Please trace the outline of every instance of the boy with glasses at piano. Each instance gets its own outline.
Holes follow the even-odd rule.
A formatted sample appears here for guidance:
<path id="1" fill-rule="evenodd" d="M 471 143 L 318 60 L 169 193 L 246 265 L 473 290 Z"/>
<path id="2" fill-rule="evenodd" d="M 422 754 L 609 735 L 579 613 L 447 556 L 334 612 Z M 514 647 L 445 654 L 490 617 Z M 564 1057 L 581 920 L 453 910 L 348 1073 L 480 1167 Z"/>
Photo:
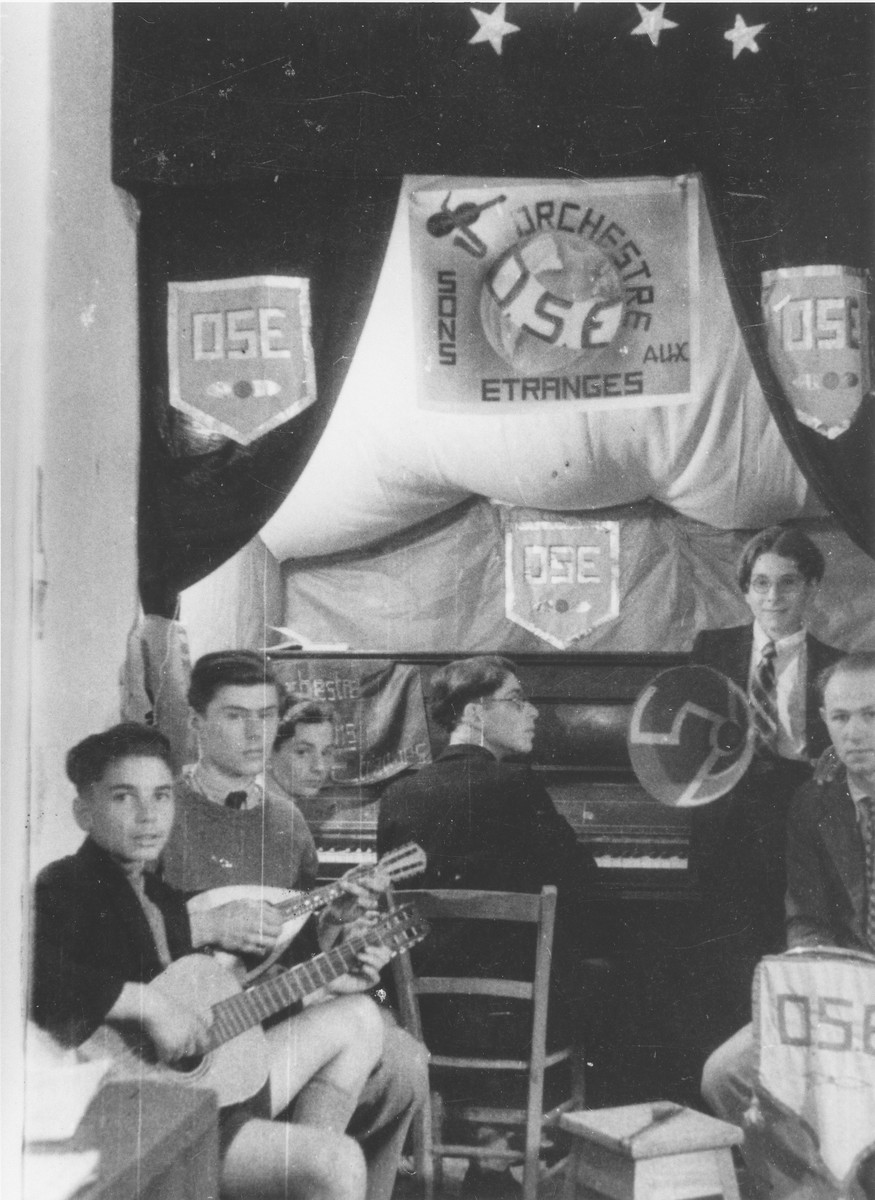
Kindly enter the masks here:
<path id="1" fill-rule="evenodd" d="M 192 930 L 183 895 L 147 869 L 161 853 L 174 819 L 174 795 L 169 742 L 161 733 L 144 725 L 121 724 L 85 739 L 68 752 L 67 773 L 77 790 L 73 814 L 87 836 L 77 853 L 48 865 L 35 882 L 31 1009 L 34 1021 L 66 1046 L 81 1046 L 94 1038 L 93 1056 L 102 1056 L 112 1044 L 100 1030 L 140 1027 L 160 1062 L 170 1064 L 203 1054 L 208 1048 L 213 1017 L 205 997 L 213 972 L 190 997 L 177 986 L 148 986 L 170 967 L 220 968 L 190 952 L 202 943 Z M 382 1045 L 383 1022 L 375 1005 L 366 996 L 349 994 L 275 1022 L 263 1036 L 267 1055 L 263 1077 L 251 1081 L 251 1094 L 223 1108 L 220 1125 L 222 1195 L 241 1200 L 287 1200 L 289 1194 L 313 1200 L 364 1200 L 367 1173 L 361 1150 L 344 1131 L 357 1106 L 366 1100 Z M 373 985 L 389 954 L 370 945 L 359 953 L 359 973 L 340 977 L 329 989 L 360 992 Z M 294 1122 L 273 1119 L 285 1113 L 294 1104 Z M 222 1053 L 234 1052 L 235 1036 L 222 1045 Z M 138 1078 L 144 1067 L 136 1059 L 130 1069 Z M 230 1068 L 237 1088 L 239 1065 Z"/>
<path id="2" fill-rule="evenodd" d="M 434 675 L 430 684 L 432 719 L 449 733 L 449 744 L 435 761 L 393 783 L 381 799 L 378 823 L 378 855 L 414 840 L 426 851 L 428 863 L 421 887 L 538 893 L 543 885 L 557 885 L 558 904 L 552 968 L 550 1014 L 561 1028 L 563 1040 L 582 1035 L 589 1059 L 595 1052 L 595 1028 L 606 1023 L 609 965 L 601 956 L 616 949 L 602 906 L 592 901 L 598 869 L 592 856 L 554 806 L 551 797 L 524 761 L 532 750 L 538 710 L 525 696 L 513 662 L 497 656 L 477 656 L 449 663 Z M 489 1045 L 491 1052 L 519 1052 L 520 1017 L 506 1000 L 475 1007 L 470 998 L 460 1001 L 439 997 L 431 1022 L 423 1002 L 427 1041 L 433 1053 L 477 1053 L 479 1046 Z M 467 930 L 462 943 L 448 921 L 445 928 L 434 930 L 416 968 L 424 974 L 494 975 L 513 978 L 522 950 L 516 929 L 487 928 L 480 938 Z M 483 1170 L 473 1164 L 466 1185 L 475 1189 L 487 1186 Z"/>
<path id="3" fill-rule="evenodd" d="M 308 890 L 315 884 L 318 862 L 314 842 L 302 814 L 289 797 L 272 793 L 266 767 L 278 733 L 282 690 L 267 661 L 254 651 L 230 650 L 203 655 L 193 667 L 188 695 L 192 726 L 198 738 L 199 758 L 176 782 L 177 816 L 161 860 L 164 879 L 190 896 L 220 887 L 242 886 Z M 406 1032 L 387 1022 L 384 1030 L 382 1059 L 369 1085 L 369 1100 L 356 1114 L 349 1131 L 361 1134 L 368 1164 L 368 1200 L 389 1200 L 408 1127 L 428 1088 L 426 1050 Z M 276 946 L 284 922 L 276 907 L 259 899 L 238 899 L 192 914 L 192 926 L 200 943 L 238 954 L 267 956 Z M 293 949 L 310 942 L 312 951 L 331 944 L 341 930 L 377 906 L 377 894 L 385 885 L 378 879 L 347 884 L 348 895 L 325 910 L 302 930 Z"/>
<path id="4" fill-rule="evenodd" d="M 821 715 L 816 685 L 818 674 L 843 654 L 809 634 L 805 625 L 824 572 L 824 558 L 815 543 L 798 528 L 778 525 L 762 530 L 744 545 L 737 568 L 738 587 L 754 619 L 751 624 L 699 632 L 692 649 L 692 662 L 714 668 L 733 680 L 748 697 L 757 737 L 755 756 L 743 779 L 727 796 L 692 811 L 690 868 L 703 900 L 698 942 L 703 948 L 702 963 L 691 964 L 696 991 L 710 979 L 714 997 L 707 1002 L 714 1038 L 722 1038 L 746 1019 L 754 967 L 762 956 L 782 950 L 784 939 L 784 915 L 786 814 L 792 793 L 811 777 L 813 764 L 830 743 Z"/>

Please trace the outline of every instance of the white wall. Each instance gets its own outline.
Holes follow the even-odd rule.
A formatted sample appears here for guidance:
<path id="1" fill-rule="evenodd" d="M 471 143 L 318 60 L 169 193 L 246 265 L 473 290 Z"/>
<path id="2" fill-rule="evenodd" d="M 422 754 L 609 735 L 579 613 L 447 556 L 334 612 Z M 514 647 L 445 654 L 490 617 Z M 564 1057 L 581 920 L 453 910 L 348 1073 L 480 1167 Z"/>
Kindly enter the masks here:
<path id="1" fill-rule="evenodd" d="M 38 526 L 43 554 L 37 564 L 45 580 L 38 622 L 34 669 L 31 816 L 33 870 L 75 847 L 81 839 L 70 817 L 71 790 L 63 771 L 64 752 L 78 739 L 118 719 L 118 672 L 124 657 L 126 635 L 136 615 L 136 514 L 139 394 L 135 208 L 129 196 L 110 183 L 111 4 L 58 4 L 51 7 L 51 95 L 45 291 L 30 301 L 40 307 L 42 385 L 41 512 Z"/>
<path id="2" fill-rule="evenodd" d="M 130 200 L 110 183 L 111 4 L 2 4 L 3 258 L 3 750 L 3 877 L 4 933 L 3 1042 L 3 1136 L 6 1147 L 15 1147 L 21 1109 L 18 1073 L 23 974 L 6 938 L 24 912 L 27 876 L 48 861 L 75 848 L 80 839 L 70 816 L 71 789 L 63 773 L 64 752 L 76 740 L 118 718 L 118 670 L 124 656 L 126 634 L 136 614 L 135 508 L 138 443 L 138 389 L 135 216 Z M 18 1154 L 3 1154 L 5 1194 L 18 1195 Z"/>

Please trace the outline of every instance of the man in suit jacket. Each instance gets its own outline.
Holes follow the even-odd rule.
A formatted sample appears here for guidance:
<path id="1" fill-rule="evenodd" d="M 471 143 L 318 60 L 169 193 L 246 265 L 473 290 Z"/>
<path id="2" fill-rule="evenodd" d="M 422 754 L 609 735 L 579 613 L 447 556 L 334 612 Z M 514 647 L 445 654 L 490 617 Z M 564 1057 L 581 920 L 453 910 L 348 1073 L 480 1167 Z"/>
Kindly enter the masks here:
<path id="1" fill-rule="evenodd" d="M 827 668 L 820 680 L 823 696 L 822 714 L 843 769 L 838 778 L 822 783 L 808 782 L 795 795 L 788 819 L 786 919 L 787 941 L 789 949 L 830 946 L 875 953 L 875 868 L 867 867 L 866 830 L 875 839 L 875 796 L 875 650 L 851 654 Z M 743 1150 L 756 1196 L 813 1198 L 831 1200 L 837 1195 L 819 1160 L 812 1138 L 800 1124 L 762 1104 L 763 1120 L 750 1120 L 747 1114 L 756 1095 L 756 1058 L 752 1027 L 748 1024 L 711 1055 L 703 1072 L 702 1093 L 717 1115 L 746 1129 Z M 875 1197 L 875 1160 L 870 1156 L 860 1168 L 854 1200 Z"/>
<path id="2" fill-rule="evenodd" d="M 824 560 L 816 545 L 800 530 L 776 525 L 759 533 L 745 545 L 738 566 L 738 585 L 755 620 L 749 625 L 700 632 L 692 648 L 692 661 L 720 670 L 751 697 L 764 651 L 772 658 L 774 727 L 769 736 L 758 737 L 757 749 L 749 770 L 729 795 L 693 812 L 690 854 L 692 871 L 704 899 L 698 941 L 704 949 L 696 974 L 711 981 L 714 999 L 709 1015 L 716 1026 L 716 1041 L 746 1018 L 753 969 L 763 955 L 780 951 L 784 944 L 784 916 L 786 815 L 792 793 L 811 776 L 812 765 L 828 745 L 827 731 L 820 716 L 816 682 L 819 673 L 842 654 L 817 640 L 805 628 L 806 617 L 824 570 Z"/>

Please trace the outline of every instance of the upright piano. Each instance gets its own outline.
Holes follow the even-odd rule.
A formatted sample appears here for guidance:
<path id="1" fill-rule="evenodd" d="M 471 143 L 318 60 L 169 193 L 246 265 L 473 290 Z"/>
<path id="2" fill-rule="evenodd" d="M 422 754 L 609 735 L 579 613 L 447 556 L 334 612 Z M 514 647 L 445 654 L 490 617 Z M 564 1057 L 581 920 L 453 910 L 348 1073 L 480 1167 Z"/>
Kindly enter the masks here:
<path id="1" fill-rule="evenodd" d="M 526 654 L 513 657 L 524 691 L 539 710 L 533 761 L 556 805 L 575 830 L 579 839 L 591 846 L 600 867 L 600 885 L 607 895 L 669 897 L 688 890 L 687 853 L 689 814 L 664 807 L 651 798 L 633 776 L 626 744 L 626 733 L 634 700 L 657 673 L 687 661 L 685 656 L 674 654 Z M 380 794 L 391 780 L 379 786 L 328 786 L 318 799 L 308 803 L 305 813 L 316 838 L 322 872 L 327 879 L 363 862 L 376 861 L 376 829 Z M 427 711 L 432 674 L 456 655 L 414 653 L 391 656 L 396 661 L 414 666 L 420 672 Z M 300 659 L 329 662 L 352 655 L 278 652 L 274 657 L 281 676 L 284 664 Z M 437 756 L 447 739 L 443 731 L 428 721 L 432 754 Z M 357 653 L 355 660 L 386 656 Z"/>
<path id="2" fill-rule="evenodd" d="M 643 688 L 660 672 L 687 662 L 687 656 L 675 654 L 525 654 L 512 655 L 524 691 L 540 712 L 532 760 L 558 807 L 582 841 L 591 846 L 599 866 L 599 901 L 618 935 L 617 957 L 622 969 L 622 1008 L 617 1050 L 628 1079 L 627 1091 L 609 1102 L 624 1103 L 660 1097 L 691 1105 L 698 1102 L 698 1078 L 707 1050 L 707 1035 L 689 1015 L 685 961 L 697 896 L 688 868 L 689 812 L 662 806 L 645 792 L 632 771 L 625 739 L 633 705 Z M 376 860 L 376 831 L 381 793 L 392 780 L 375 787 L 329 785 L 318 798 L 301 806 L 316 838 L 323 877 L 334 878 L 355 865 Z M 392 660 L 414 667 L 420 674 L 426 710 L 434 671 L 460 655 L 429 653 L 392 654 Z M 293 675 L 295 662 L 322 660 L 328 677 L 337 659 L 386 659 L 387 655 L 279 653 L 272 656 L 280 678 Z M 433 757 L 446 745 L 446 734 L 429 720 L 428 733 Z"/>

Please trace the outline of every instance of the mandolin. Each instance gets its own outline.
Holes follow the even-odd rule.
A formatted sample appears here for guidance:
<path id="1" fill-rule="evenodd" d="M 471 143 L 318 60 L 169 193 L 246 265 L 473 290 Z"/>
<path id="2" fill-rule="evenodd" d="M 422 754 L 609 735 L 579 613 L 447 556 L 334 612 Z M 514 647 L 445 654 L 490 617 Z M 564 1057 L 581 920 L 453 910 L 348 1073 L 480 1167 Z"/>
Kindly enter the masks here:
<path id="1" fill-rule="evenodd" d="M 212 1016 L 208 1049 L 204 1055 L 170 1064 L 158 1062 L 149 1038 L 135 1022 L 103 1024 L 78 1050 L 89 1060 L 108 1057 L 114 1061 L 114 1074 L 123 1078 L 154 1076 L 215 1090 L 221 1108 L 241 1102 L 256 1094 L 268 1079 L 268 1061 L 261 1021 L 302 1001 L 358 966 L 358 953 L 369 944 L 386 947 L 393 957 L 424 939 L 429 929 L 412 905 L 404 905 L 341 944 L 243 991 L 235 976 L 209 955 L 192 954 L 175 961 L 148 985 L 180 1003 L 190 1006 L 193 996 Z"/>
<path id="2" fill-rule="evenodd" d="M 271 904 L 283 917 L 283 927 L 276 943 L 266 956 L 233 954 L 225 951 L 215 951 L 215 958 L 235 973 L 241 983 L 248 984 L 256 980 L 278 960 L 294 939 L 309 915 L 326 907 L 346 894 L 345 883 L 364 881 L 379 875 L 390 883 L 422 873 L 428 864 L 425 853 L 416 843 L 409 843 L 386 855 L 377 864 L 364 864 L 348 872 L 338 880 L 308 892 L 257 885 L 231 885 L 208 890 L 190 899 L 187 906 L 190 913 L 205 912 L 237 900 L 248 900 Z"/>

